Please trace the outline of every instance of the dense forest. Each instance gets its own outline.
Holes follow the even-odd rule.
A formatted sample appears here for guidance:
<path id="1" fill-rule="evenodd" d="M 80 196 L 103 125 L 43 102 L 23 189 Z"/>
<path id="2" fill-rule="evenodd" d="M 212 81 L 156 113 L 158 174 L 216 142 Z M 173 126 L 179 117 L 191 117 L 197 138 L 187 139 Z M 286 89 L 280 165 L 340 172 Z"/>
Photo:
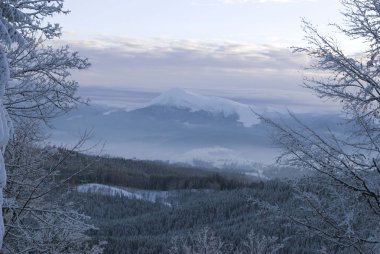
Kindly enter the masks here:
<path id="1" fill-rule="evenodd" d="M 222 253 L 252 253 L 244 250 L 244 244 L 252 230 L 256 236 L 274 238 L 273 244 L 281 246 L 276 253 L 320 253 L 325 250 L 335 253 L 350 253 L 354 251 L 350 248 L 342 248 L 314 235 L 290 219 L 290 216 L 301 216 L 305 205 L 298 197 L 291 182 L 277 180 L 265 181 L 253 181 L 238 174 L 215 172 L 160 162 L 142 161 L 84 155 L 76 152 L 63 166 L 64 172 L 58 177 L 65 177 L 81 163 L 90 165 L 87 171 L 75 177 L 67 187 L 68 192 L 63 194 L 65 202 L 69 200 L 77 203 L 82 213 L 91 217 L 91 221 L 99 230 L 91 230 L 91 237 L 97 242 L 106 242 L 104 253 L 182 253 L 172 249 L 176 238 L 187 242 L 207 227 L 222 242 Z M 155 190 L 171 190 L 177 192 L 171 206 L 164 203 L 132 199 L 117 195 L 106 195 L 99 193 L 78 193 L 75 188 L 78 184 L 99 183 L 113 186 Z M 313 177 L 303 180 L 308 188 L 320 188 L 317 183 L 323 179 Z M 328 189 L 324 195 L 328 199 Z M 324 192 L 321 188 L 317 192 Z"/>
<path id="2" fill-rule="evenodd" d="M 173 164 L 157 161 L 146 161 L 118 158 L 114 158 L 86 155 L 78 153 L 73 153 L 68 160 L 65 160 L 60 166 L 60 179 L 64 179 L 70 177 L 70 184 L 74 185 L 86 183 L 96 183 L 120 186 L 151 190 L 195 189 L 216 189 L 220 190 L 227 189 L 231 189 L 244 186 L 248 186 L 252 184 L 252 180 L 241 174 L 225 171 L 202 169 L 196 168 L 186 165 Z M 84 168 L 83 172 L 76 174 L 78 168 Z"/>

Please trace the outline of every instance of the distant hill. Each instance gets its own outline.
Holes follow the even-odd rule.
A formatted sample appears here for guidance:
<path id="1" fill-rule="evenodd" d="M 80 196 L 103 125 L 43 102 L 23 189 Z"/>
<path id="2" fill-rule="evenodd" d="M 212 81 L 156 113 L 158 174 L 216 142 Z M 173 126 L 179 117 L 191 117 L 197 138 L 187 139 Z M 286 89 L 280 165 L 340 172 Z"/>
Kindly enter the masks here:
<path id="1" fill-rule="evenodd" d="M 213 170 L 208 170 L 182 165 L 175 165 L 157 161 L 145 161 L 117 158 L 103 157 L 87 155 L 79 153 L 74 153 L 60 165 L 60 174 L 57 179 L 66 179 L 73 175 L 69 184 L 73 186 L 90 183 L 95 183 L 121 187 L 142 189 L 149 190 L 159 190 L 164 191 L 168 190 L 189 189 L 214 189 L 218 190 L 239 188 L 250 186 L 257 178 L 237 173 Z M 75 173 L 82 168 L 89 168 L 79 174 Z"/>
<path id="2" fill-rule="evenodd" d="M 252 111 L 256 107 L 221 98 L 201 95 L 179 89 L 171 89 L 141 107 L 130 110 L 93 105 L 89 106 L 82 106 L 57 120 L 53 123 L 55 128 L 50 131 L 52 143 L 74 143 L 78 137 L 81 131 L 92 130 L 95 135 L 94 142 L 99 139 L 106 142 L 105 152 L 114 156 L 152 160 L 163 160 L 173 162 L 185 162 L 189 164 L 223 168 L 245 168 L 253 165 L 257 162 L 271 164 L 279 153 L 278 148 L 271 141 L 272 130 L 265 124 L 261 123 Z M 320 132 L 326 132 L 328 128 L 338 133 L 346 131 L 339 123 L 344 120 L 337 114 L 314 114 L 297 114 L 298 118 L 314 129 Z M 273 119 L 282 121 L 291 125 L 290 116 L 271 111 L 265 110 L 260 113 Z"/>

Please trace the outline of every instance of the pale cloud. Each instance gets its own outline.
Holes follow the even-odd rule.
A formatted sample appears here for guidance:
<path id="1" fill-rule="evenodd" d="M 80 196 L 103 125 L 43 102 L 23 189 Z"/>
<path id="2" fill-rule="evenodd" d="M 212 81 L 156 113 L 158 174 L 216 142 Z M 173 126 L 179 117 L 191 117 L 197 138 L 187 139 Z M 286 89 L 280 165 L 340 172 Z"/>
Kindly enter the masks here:
<path id="1" fill-rule="evenodd" d="M 292 54 L 290 48 L 276 45 L 260 45 L 248 43 L 186 40 L 168 40 L 164 39 L 140 40 L 128 38 L 117 37 L 113 38 L 99 38 L 95 40 L 71 42 L 72 46 L 90 59 L 94 66 L 88 71 L 75 74 L 82 84 L 102 86 L 106 85 L 122 87 L 148 87 L 154 90 L 166 89 L 175 86 L 202 88 L 218 88 L 222 90 L 234 87 L 235 89 L 259 86 L 274 87 L 300 83 L 300 73 L 307 60 L 304 56 Z"/>
<path id="2" fill-rule="evenodd" d="M 227 4 L 235 4 L 252 3 L 269 3 L 271 2 L 276 3 L 287 3 L 304 2 L 314 2 L 318 0 L 217 0 L 220 2 Z"/>
<path id="3" fill-rule="evenodd" d="M 275 3 L 282 3 L 280 4 L 289 3 L 297 3 L 312 2 L 316 2 L 319 0 L 207 0 L 209 1 L 201 0 L 203 1 L 199 0 L 197 1 L 192 1 L 191 3 L 192 5 L 201 6 L 212 6 L 225 5 L 244 4 L 252 3 L 253 4 Z"/>
<path id="4" fill-rule="evenodd" d="M 259 44 L 235 42 L 204 41 L 190 40 L 171 40 L 158 38 L 147 40 L 141 40 L 129 38 L 117 37 L 112 38 L 99 38 L 93 40 L 70 42 L 72 46 L 84 52 L 88 52 L 93 59 L 98 59 L 98 56 L 107 53 L 115 60 L 125 61 L 126 67 L 150 66 L 179 68 L 181 67 L 204 68 L 220 69 L 232 71 L 239 73 L 261 71 L 265 70 L 268 71 L 290 70 L 300 69 L 307 59 L 300 55 L 296 55 L 292 54 L 290 48 L 282 45 L 266 44 Z"/>
<path id="5" fill-rule="evenodd" d="M 270 106 L 292 105 L 301 108 L 324 108 L 328 106 L 312 95 L 308 90 L 301 88 L 303 72 L 303 67 L 308 66 L 308 60 L 305 56 L 293 54 L 289 47 L 278 45 L 261 45 L 249 43 L 187 40 L 172 40 L 159 38 L 148 40 L 143 40 L 120 37 L 100 38 L 94 40 L 70 42 L 73 48 L 91 60 L 93 66 L 88 70 L 74 73 L 74 78 L 78 80 L 81 85 L 88 87 L 100 87 L 104 89 L 96 95 L 85 92 L 98 101 L 102 100 L 119 104 L 126 104 L 131 99 L 116 91 L 126 90 L 141 91 L 157 94 L 173 87 L 179 87 L 213 95 L 218 95 Z M 114 91 L 109 97 L 105 96 L 107 90 Z M 135 104 L 139 101 L 131 101 Z"/>

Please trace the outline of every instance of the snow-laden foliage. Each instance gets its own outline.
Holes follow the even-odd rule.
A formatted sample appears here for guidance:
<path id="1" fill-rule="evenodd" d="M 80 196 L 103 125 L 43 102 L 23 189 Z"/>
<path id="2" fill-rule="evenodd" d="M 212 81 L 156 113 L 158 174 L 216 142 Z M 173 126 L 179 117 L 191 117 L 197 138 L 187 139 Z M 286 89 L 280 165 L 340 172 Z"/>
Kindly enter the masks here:
<path id="1" fill-rule="evenodd" d="M 284 246 L 278 242 L 278 238 L 258 235 L 253 231 L 249 232 L 245 240 L 239 250 L 231 250 L 234 249 L 230 245 L 225 243 L 214 231 L 207 227 L 191 234 L 187 238 L 181 237 L 173 237 L 172 241 L 172 245 L 169 251 L 172 254 L 219 254 L 226 253 L 249 254 L 276 254 Z"/>
<path id="2" fill-rule="evenodd" d="M 6 173 L 5 168 L 4 159 L 3 155 L 10 136 L 10 123 L 8 115 L 4 107 L 3 102 L 3 98 L 5 87 L 5 85 L 9 78 L 9 70 L 5 53 L 0 49 L 0 207 L 3 203 L 3 195 L 2 191 L 6 183 Z M 2 240 L 4 232 L 3 221 L 2 213 L 0 213 L 0 248 L 2 245 Z"/>
<path id="3" fill-rule="evenodd" d="M 170 253 L 175 254 L 207 254 L 209 253 L 220 254 L 224 253 L 225 248 L 225 244 L 210 228 L 206 227 L 197 232 L 196 232 L 187 239 L 187 242 L 185 239 L 175 238 L 173 240 L 173 245 Z"/>
<path id="4" fill-rule="evenodd" d="M 273 254 L 278 252 L 283 246 L 281 243 L 278 243 L 278 238 L 276 237 L 261 236 L 257 234 L 253 231 L 252 231 L 248 233 L 247 238 L 243 243 L 243 248 L 242 254 L 244 253 L 251 254 Z"/>
<path id="5" fill-rule="evenodd" d="M 75 232 L 83 234 L 84 224 L 79 223 L 84 219 L 73 210 L 64 210 L 54 202 L 42 202 L 47 198 L 43 193 L 50 187 L 44 183 L 52 176 L 52 172 L 43 167 L 49 155 L 36 147 L 38 137 L 36 128 L 41 120 L 46 121 L 63 111 L 67 111 L 75 105 L 79 100 L 75 95 L 77 88 L 76 82 L 68 80 L 70 69 L 83 69 L 89 66 L 86 60 L 80 58 L 77 53 L 70 52 L 67 47 L 56 49 L 42 45 L 45 41 L 60 36 L 61 30 L 60 25 L 47 22 L 45 18 L 60 14 L 68 14 L 63 8 L 63 0 L 5 0 L 0 2 L 0 145 L 1 149 L 0 160 L 0 205 L 2 205 L 2 191 L 5 185 L 6 177 L 3 157 L 9 138 L 12 138 L 12 147 L 7 150 L 7 159 L 6 163 L 12 170 L 8 181 L 12 184 L 6 189 L 7 198 L 6 207 L 4 207 L 6 226 L 4 233 L 3 220 L 0 215 L 0 249 L 2 246 L 3 236 L 6 236 L 6 250 L 12 253 L 21 251 L 25 252 L 36 251 L 54 253 L 60 252 L 60 248 L 67 248 L 67 241 L 81 239 Z M 11 136 L 13 121 L 17 131 Z M 44 221 L 44 228 L 38 224 Z"/>
<path id="6" fill-rule="evenodd" d="M 45 21 L 45 18 L 60 13 L 69 13 L 63 9 L 63 0 L 37 0 L 33 1 L 25 0 L 5 0 L 0 2 L 1 18 L 0 32 L 2 44 L 8 47 L 10 47 L 12 43 L 23 44 L 28 43 L 29 38 L 34 38 L 36 32 L 49 39 L 59 36 L 61 33 L 61 27 L 57 24 L 52 24 Z"/>
<path id="7" fill-rule="evenodd" d="M 4 104 L 11 118 L 15 121 L 20 118 L 34 118 L 48 121 L 60 114 L 68 111 L 76 105 L 81 100 L 76 94 L 78 86 L 77 82 L 70 80 L 70 71 L 74 69 L 82 70 L 90 66 L 87 60 L 80 57 L 77 52 L 73 52 L 66 46 L 59 48 L 54 48 L 50 46 L 45 46 L 41 40 L 36 40 L 31 42 L 26 46 L 13 48 L 8 54 L 10 65 L 10 76 L 12 81 L 8 83 L 5 92 Z"/>
<path id="8" fill-rule="evenodd" d="M 93 253 L 83 248 L 90 239 L 85 235 L 86 231 L 95 228 L 87 222 L 89 218 L 77 212 L 74 204 L 61 202 L 62 194 L 59 190 L 72 178 L 58 179 L 59 171 L 59 166 L 71 155 L 72 151 L 48 147 L 38 147 L 38 142 L 44 137 L 39 132 L 41 125 L 34 119 L 15 125 L 15 134 L 9 143 L 5 155 L 8 174 L 7 185 L 4 191 L 5 201 L 3 207 L 5 229 L 3 249 L 5 253 L 37 252 L 42 253 Z M 85 168 L 77 168 L 77 173 Z"/>
<path id="9" fill-rule="evenodd" d="M 379 60 L 380 40 L 380 0 L 342 0 L 345 25 L 334 25 L 337 30 L 352 40 L 359 39 L 363 44 L 364 51 L 353 56 L 347 55 L 334 38 L 321 34 L 310 22 L 304 21 L 305 39 L 307 43 L 306 47 L 295 48 L 295 51 L 305 53 L 314 60 L 310 68 L 316 75 L 305 78 L 304 86 L 310 89 L 321 98 L 332 100 L 342 104 L 343 112 L 354 126 L 350 134 L 337 136 L 333 133 L 327 134 L 321 134 L 312 129 L 293 116 L 296 127 L 265 119 L 269 123 L 277 130 L 276 141 L 286 150 L 280 160 L 286 164 L 298 167 L 311 169 L 333 180 L 319 183 L 328 185 L 334 202 L 324 203 L 319 193 L 304 193 L 306 203 L 315 211 L 309 221 L 300 221 L 317 234 L 329 239 L 342 246 L 353 247 L 359 252 L 367 252 L 369 247 L 378 245 L 380 241 L 377 224 L 369 223 L 367 229 L 354 227 L 355 218 L 363 216 L 370 218 L 374 215 L 380 220 L 380 86 L 380 64 Z M 351 204 L 349 209 L 343 209 L 342 204 Z"/>

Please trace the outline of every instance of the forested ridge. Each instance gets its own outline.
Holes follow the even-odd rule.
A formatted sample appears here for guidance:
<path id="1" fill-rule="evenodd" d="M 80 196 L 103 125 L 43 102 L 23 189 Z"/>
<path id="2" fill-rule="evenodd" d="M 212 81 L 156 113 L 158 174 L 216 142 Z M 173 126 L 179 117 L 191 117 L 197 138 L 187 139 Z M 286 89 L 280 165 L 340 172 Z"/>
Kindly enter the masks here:
<path id="1" fill-rule="evenodd" d="M 73 153 L 68 160 L 64 161 L 60 167 L 61 172 L 59 178 L 66 178 L 74 174 L 78 168 L 88 167 L 86 170 L 70 178 L 70 183 L 74 185 L 86 183 L 96 183 L 150 190 L 165 190 L 188 189 L 232 189 L 244 186 L 249 186 L 256 183 L 242 174 L 225 171 L 201 169 L 192 167 L 184 164 L 171 164 L 160 161 L 149 161 L 106 157 L 94 156 L 77 153 Z"/>
<path id="2" fill-rule="evenodd" d="M 62 167 L 66 170 L 60 177 L 71 173 L 69 165 L 77 165 L 81 161 L 86 164 L 90 161 L 94 161 L 93 165 L 84 173 L 75 177 L 68 187 L 68 194 L 64 194 L 65 198 L 77 203 L 81 212 L 91 217 L 91 221 L 99 230 L 91 230 L 91 237 L 98 242 L 106 241 L 105 253 L 174 253 L 171 248 L 175 238 L 190 239 L 205 228 L 209 228 L 224 243 L 223 253 L 245 253 L 242 247 L 252 229 L 258 236 L 275 237 L 277 243 L 283 245 L 276 253 L 320 253 L 325 249 L 337 253 L 354 253 L 353 249 L 340 247 L 313 235 L 290 219 L 286 215 L 303 215 L 304 203 L 298 198 L 291 182 L 277 180 L 253 182 L 238 174 L 215 172 L 179 165 L 171 165 L 164 162 L 129 160 L 117 158 L 89 156 L 78 153 L 67 159 Z M 114 196 L 92 193 L 79 193 L 75 190 L 75 186 L 85 183 L 100 183 L 113 186 L 126 187 L 153 190 L 177 190 L 174 205 L 168 206 L 163 203 L 154 203 L 142 200 L 129 199 L 118 195 Z M 329 194 L 327 189 L 323 190 L 318 185 L 321 178 L 313 177 L 303 180 L 308 190 L 323 193 L 328 200 Z M 281 213 L 273 207 L 280 207 Z M 157 176 L 162 181 L 157 184 Z M 198 187 L 197 193 L 191 190 Z"/>

